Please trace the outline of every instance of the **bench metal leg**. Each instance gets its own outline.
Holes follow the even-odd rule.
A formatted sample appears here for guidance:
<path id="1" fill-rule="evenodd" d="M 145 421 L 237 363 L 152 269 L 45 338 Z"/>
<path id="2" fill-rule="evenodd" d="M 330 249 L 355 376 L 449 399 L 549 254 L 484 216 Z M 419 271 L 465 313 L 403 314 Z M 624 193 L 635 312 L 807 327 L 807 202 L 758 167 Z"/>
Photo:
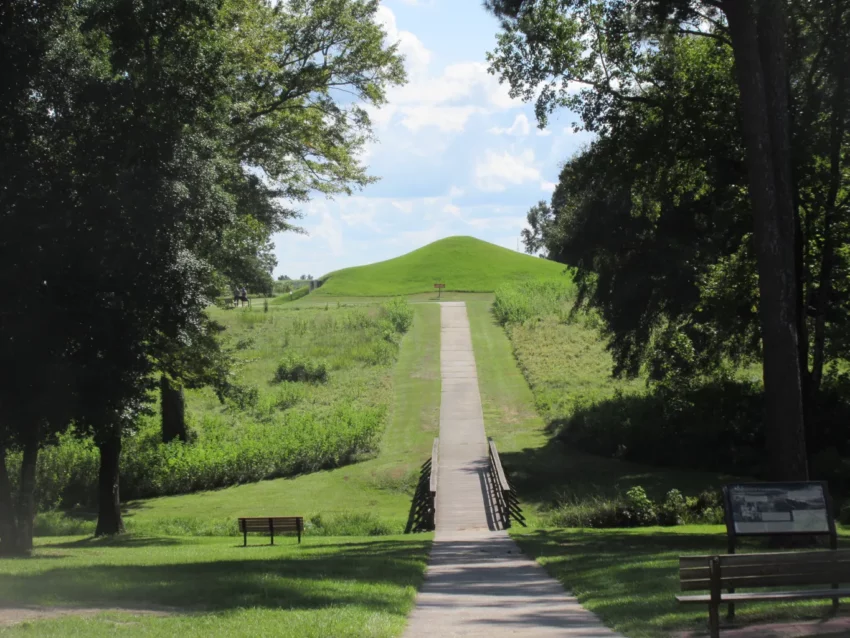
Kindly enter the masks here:
<path id="1" fill-rule="evenodd" d="M 709 610 L 709 622 L 710 634 L 711 638 L 719 638 L 720 634 L 719 611 L 719 607 L 711 603 Z"/>
<path id="2" fill-rule="evenodd" d="M 243 547 L 247 546 L 247 530 L 245 531 L 244 532 Z"/>
<path id="3" fill-rule="evenodd" d="M 711 638 L 719 638 L 720 632 L 719 610 L 721 597 L 720 576 L 720 569 L 719 558 L 715 556 L 711 560 L 709 564 L 710 588 L 711 599 L 709 610 L 709 616 L 710 634 Z"/>

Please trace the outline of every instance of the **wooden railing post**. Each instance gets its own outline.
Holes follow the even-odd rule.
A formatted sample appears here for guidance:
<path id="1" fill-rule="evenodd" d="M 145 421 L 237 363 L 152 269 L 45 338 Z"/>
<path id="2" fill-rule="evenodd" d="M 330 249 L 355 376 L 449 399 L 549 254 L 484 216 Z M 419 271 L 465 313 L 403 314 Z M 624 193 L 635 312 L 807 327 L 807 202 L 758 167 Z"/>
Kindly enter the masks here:
<path id="1" fill-rule="evenodd" d="M 503 528 L 508 529 L 511 525 L 512 518 L 525 527 L 525 520 L 521 512 L 518 499 L 506 477 L 495 443 L 492 438 L 488 438 L 490 469 L 493 486 L 493 491 Z"/>
<path id="2" fill-rule="evenodd" d="M 435 531 L 436 525 L 436 501 L 438 485 L 439 457 L 439 438 L 435 438 L 432 447 L 429 488 L 429 515 L 430 529 Z"/>

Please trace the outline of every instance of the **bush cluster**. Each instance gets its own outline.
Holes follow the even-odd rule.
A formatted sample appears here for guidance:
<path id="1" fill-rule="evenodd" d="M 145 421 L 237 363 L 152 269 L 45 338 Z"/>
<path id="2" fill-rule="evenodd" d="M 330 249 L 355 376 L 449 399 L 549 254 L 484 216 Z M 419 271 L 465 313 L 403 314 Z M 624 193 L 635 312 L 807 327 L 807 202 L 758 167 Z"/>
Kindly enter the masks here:
<path id="1" fill-rule="evenodd" d="M 388 416 L 386 386 L 380 381 L 386 373 L 378 367 L 392 364 L 398 351 L 397 336 L 411 326 L 413 312 L 405 300 L 393 300 L 374 312 L 354 309 L 331 313 L 292 312 L 299 317 L 280 320 L 278 313 L 241 313 L 231 321 L 238 327 L 233 341 L 246 362 L 238 367 L 232 381 L 218 390 L 225 409 L 221 408 L 211 390 L 207 390 L 207 407 L 197 412 L 188 411 L 190 442 L 163 443 L 157 414 L 140 416 L 135 432 L 124 439 L 121 466 L 121 496 L 126 499 L 171 495 L 210 489 L 315 471 L 349 463 L 376 450 Z M 40 511 L 94 505 L 99 456 L 94 443 L 69 431 L 41 451 L 37 467 L 37 498 Z M 278 345 L 283 333 L 285 357 L 271 370 L 261 365 L 250 383 L 241 377 L 246 365 L 265 357 L 270 339 Z M 57 517 L 42 516 L 39 523 L 44 529 L 62 527 Z M 8 461 L 13 480 L 18 474 L 20 456 L 13 453 Z M 248 337 L 244 333 L 265 322 L 274 328 Z M 260 382 L 272 372 L 274 384 Z M 363 529 L 380 525 L 360 521 Z M 331 377 L 330 370 L 339 370 L 338 381 Z M 388 329 L 393 338 L 384 337 Z"/>
<path id="2" fill-rule="evenodd" d="M 407 332 L 413 323 L 414 311 L 408 302 L 402 298 L 397 298 L 384 303 L 382 307 L 382 313 L 389 323 L 389 325 L 393 331 L 399 334 L 403 334 Z"/>
<path id="3" fill-rule="evenodd" d="M 340 466 L 376 449 L 385 424 L 386 408 L 371 408 L 342 405 L 326 411 L 292 412 L 286 414 L 284 422 L 271 427 L 258 423 L 246 422 L 238 428 L 220 427 L 208 422 L 205 436 L 192 443 L 161 443 L 158 425 L 151 420 L 136 435 L 126 438 L 122 451 L 121 482 L 122 498 L 129 499 L 178 494 L 210 489 L 315 471 Z M 37 469 L 37 496 L 40 510 L 46 510 L 59 506 L 94 505 L 99 456 L 93 442 L 66 435 L 57 445 L 47 447 L 39 457 Z"/>
<path id="4" fill-rule="evenodd" d="M 326 365 L 320 362 L 313 362 L 298 354 L 288 354 L 278 365 L 274 377 L 275 383 L 289 382 L 327 383 L 328 379 L 328 373 Z"/>
<path id="5" fill-rule="evenodd" d="M 503 285 L 496 289 L 493 310 L 494 316 L 501 325 L 523 323 L 533 318 L 554 314 L 566 319 L 569 315 L 576 290 L 570 281 L 532 281 L 523 283 Z"/>
<path id="6" fill-rule="evenodd" d="M 569 496 L 561 498 L 561 502 L 545 516 L 547 525 L 562 527 L 587 528 L 624 528 L 654 526 L 672 526 L 688 524 L 720 524 L 724 519 L 721 494 L 710 489 L 695 497 L 686 497 L 679 490 L 671 489 L 661 501 L 653 501 L 642 487 L 634 486 L 623 495 L 611 499 L 600 496 L 582 497 Z"/>

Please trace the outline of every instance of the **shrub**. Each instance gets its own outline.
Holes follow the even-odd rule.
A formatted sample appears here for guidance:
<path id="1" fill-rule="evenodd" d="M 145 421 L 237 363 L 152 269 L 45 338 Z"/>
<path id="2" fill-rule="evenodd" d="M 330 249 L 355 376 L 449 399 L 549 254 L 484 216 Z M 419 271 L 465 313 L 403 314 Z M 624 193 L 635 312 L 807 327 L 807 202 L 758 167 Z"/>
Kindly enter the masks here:
<path id="1" fill-rule="evenodd" d="M 331 516 L 316 515 L 305 521 L 305 534 L 316 536 L 378 536 L 400 534 L 404 529 L 400 526 L 393 526 L 381 520 L 370 512 L 346 512 Z"/>
<path id="2" fill-rule="evenodd" d="M 719 492 L 707 490 L 696 497 L 685 497 L 678 489 L 671 489 L 660 503 L 653 502 L 641 486 L 634 486 L 624 494 L 612 498 L 599 495 L 560 495 L 557 506 L 544 516 L 544 523 L 552 526 L 586 528 L 624 528 L 663 525 L 670 526 L 699 523 L 710 524 L 721 524 L 724 520 L 722 503 Z"/>
<path id="3" fill-rule="evenodd" d="M 407 332 L 413 323 L 414 313 L 413 309 L 405 298 L 396 298 L 384 303 L 382 307 L 383 314 L 387 319 L 392 328 L 396 333 L 403 334 Z"/>
<path id="4" fill-rule="evenodd" d="M 648 496 L 643 488 L 639 486 L 634 486 L 627 491 L 625 498 L 625 503 L 617 511 L 618 527 L 628 527 L 649 526 L 657 524 L 658 520 L 655 506 Z"/>
<path id="5" fill-rule="evenodd" d="M 247 410 L 257 406 L 259 399 L 259 391 L 256 386 L 233 383 L 227 383 L 219 392 L 219 397 L 229 408 L 241 411 Z"/>
<path id="6" fill-rule="evenodd" d="M 328 380 L 328 374 L 326 364 L 312 362 L 301 356 L 293 354 L 290 354 L 278 364 L 274 377 L 274 381 L 278 383 L 283 382 L 293 382 L 326 383 Z"/>
<path id="7" fill-rule="evenodd" d="M 535 281 L 516 284 L 507 284 L 499 287 L 495 292 L 495 298 L 493 306 L 493 313 L 499 323 L 503 325 L 522 323 L 536 317 L 541 317 L 552 314 L 558 314 L 566 318 L 568 314 L 568 308 L 574 298 L 574 288 L 570 281 Z"/>

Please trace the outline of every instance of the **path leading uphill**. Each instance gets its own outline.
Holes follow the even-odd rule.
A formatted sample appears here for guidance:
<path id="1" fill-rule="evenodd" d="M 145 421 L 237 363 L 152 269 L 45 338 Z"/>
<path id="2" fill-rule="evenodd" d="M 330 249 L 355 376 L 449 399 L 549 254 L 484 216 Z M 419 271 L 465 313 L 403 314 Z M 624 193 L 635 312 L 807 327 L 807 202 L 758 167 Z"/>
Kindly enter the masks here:
<path id="1" fill-rule="evenodd" d="M 465 304 L 461 302 L 441 303 L 441 366 L 442 388 L 440 420 L 440 441 L 435 541 L 423 586 L 418 595 L 405 638 L 522 636 L 531 638 L 559 636 L 614 637 L 619 636 L 603 626 L 593 614 L 586 610 L 534 561 L 524 556 L 506 532 L 494 530 L 493 518 L 488 505 L 488 457 L 476 368 Z"/>

